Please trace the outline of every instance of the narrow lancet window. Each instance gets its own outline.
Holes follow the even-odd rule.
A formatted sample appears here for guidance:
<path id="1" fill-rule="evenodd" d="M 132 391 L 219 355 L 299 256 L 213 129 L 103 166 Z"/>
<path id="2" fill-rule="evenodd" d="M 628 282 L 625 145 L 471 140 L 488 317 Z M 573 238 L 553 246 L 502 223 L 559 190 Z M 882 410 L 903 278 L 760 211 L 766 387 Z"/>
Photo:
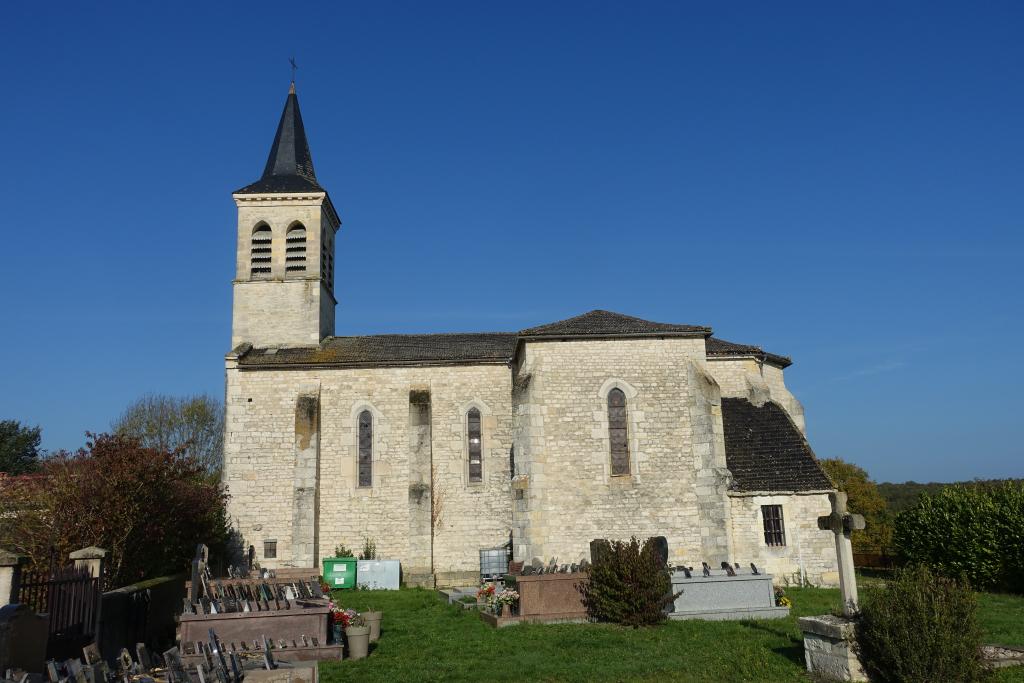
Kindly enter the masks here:
<path id="1" fill-rule="evenodd" d="M 372 487 L 373 426 L 373 420 L 372 413 L 368 410 L 363 410 L 358 417 L 358 486 L 363 487 Z"/>
<path id="2" fill-rule="evenodd" d="M 298 273 L 305 272 L 306 268 L 306 231 L 303 225 L 297 224 L 288 230 L 286 237 L 286 273 Z"/>
<path id="3" fill-rule="evenodd" d="M 272 230 L 267 224 L 261 224 L 253 230 L 251 239 L 250 262 L 250 277 L 264 277 L 271 275 L 272 245 Z"/>
<path id="4" fill-rule="evenodd" d="M 630 474 L 627 421 L 626 397 L 622 390 L 614 388 L 608 393 L 608 414 L 611 462 L 611 475 L 616 476 Z"/>
<path id="5" fill-rule="evenodd" d="M 467 424 L 469 463 L 469 482 L 478 482 L 482 481 L 482 447 L 481 424 L 481 416 L 480 411 L 476 408 L 471 408 L 467 414 Z"/>

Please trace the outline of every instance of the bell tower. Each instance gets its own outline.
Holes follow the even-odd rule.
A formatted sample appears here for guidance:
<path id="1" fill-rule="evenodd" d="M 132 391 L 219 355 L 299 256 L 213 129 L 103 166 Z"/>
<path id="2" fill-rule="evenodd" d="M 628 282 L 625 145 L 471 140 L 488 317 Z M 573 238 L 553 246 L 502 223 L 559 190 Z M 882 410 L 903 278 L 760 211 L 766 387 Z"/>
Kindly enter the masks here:
<path id="1" fill-rule="evenodd" d="M 334 240 L 341 223 L 326 190 L 317 182 L 293 81 L 291 85 L 262 178 L 232 193 L 238 212 L 236 270 L 233 289 L 232 348 L 247 342 L 258 348 L 317 345 L 324 337 L 333 335 L 336 300 L 334 294 Z"/>

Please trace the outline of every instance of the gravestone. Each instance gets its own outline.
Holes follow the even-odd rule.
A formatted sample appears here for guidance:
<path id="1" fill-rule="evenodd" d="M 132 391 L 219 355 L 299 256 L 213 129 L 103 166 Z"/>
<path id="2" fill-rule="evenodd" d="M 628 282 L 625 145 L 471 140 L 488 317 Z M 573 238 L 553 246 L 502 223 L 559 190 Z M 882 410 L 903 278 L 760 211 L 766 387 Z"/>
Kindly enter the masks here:
<path id="1" fill-rule="evenodd" d="M 659 558 L 663 565 L 668 563 L 669 551 L 667 540 L 667 538 L 663 536 L 654 536 L 650 540 L 654 545 L 655 550 Z"/>
<path id="2" fill-rule="evenodd" d="M 27 605 L 15 603 L 0 608 L 0 672 L 6 671 L 8 668 L 40 673 L 44 671 L 48 636 L 48 621 L 46 617 L 38 615 Z"/>
<path id="3" fill-rule="evenodd" d="M 865 521 L 861 515 L 850 514 L 847 508 L 847 494 L 839 492 L 829 494 L 832 510 L 831 514 L 819 517 L 818 522 L 819 529 L 834 532 L 844 616 L 825 615 L 799 618 L 798 623 L 804 635 L 805 662 L 808 671 L 820 677 L 844 681 L 864 681 L 868 680 L 854 650 L 855 630 L 853 618 L 857 611 L 858 599 L 850 533 L 865 528 Z"/>

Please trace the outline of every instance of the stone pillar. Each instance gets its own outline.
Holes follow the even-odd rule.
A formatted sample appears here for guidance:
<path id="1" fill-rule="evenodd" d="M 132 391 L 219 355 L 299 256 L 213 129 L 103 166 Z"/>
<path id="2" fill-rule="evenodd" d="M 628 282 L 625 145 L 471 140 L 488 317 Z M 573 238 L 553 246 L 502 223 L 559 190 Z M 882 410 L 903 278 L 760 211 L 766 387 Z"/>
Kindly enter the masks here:
<path id="1" fill-rule="evenodd" d="M 434 588 L 434 581 L 432 554 L 432 512 L 433 508 L 431 402 L 429 386 L 410 388 L 409 405 L 409 552 L 403 567 L 407 584 Z"/>
<path id="2" fill-rule="evenodd" d="M 691 360 L 688 364 L 689 410 L 693 455 L 696 468 L 695 477 L 695 487 L 697 499 L 701 559 L 716 567 L 723 561 L 733 562 L 730 517 L 731 512 L 728 491 L 732 476 L 726 466 L 725 450 L 721 403 L 721 391 L 719 385 L 703 367 Z"/>
<path id="3" fill-rule="evenodd" d="M 90 546 L 73 552 L 69 554 L 69 559 L 72 560 L 76 569 L 86 568 L 94 578 L 103 576 L 105 557 L 108 551 L 104 549 Z"/>
<path id="4" fill-rule="evenodd" d="M 0 607 L 17 602 L 20 582 L 21 569 L 27 558 L 0 548 Z"/>
<path id="5" fill-rule="evenodd" d="M 319 384 L 303 388 L 296 401 L 295 416 L 295 457 L 293 475 L 293 511 L 291 547 L 291 565 L 298 567 L 316 567 L 319 561 L 318 539 L 319 485 L 319 423 L 320 415 Z"/>

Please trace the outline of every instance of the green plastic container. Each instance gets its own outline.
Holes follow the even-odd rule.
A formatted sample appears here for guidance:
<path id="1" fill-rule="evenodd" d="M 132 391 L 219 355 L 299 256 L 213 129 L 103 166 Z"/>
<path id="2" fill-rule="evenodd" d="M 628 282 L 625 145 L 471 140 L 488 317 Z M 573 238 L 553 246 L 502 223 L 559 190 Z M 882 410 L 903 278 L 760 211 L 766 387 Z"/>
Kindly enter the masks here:
<path id="1" fill-rule="evenodd" d="M 357 559 L 353 557 L 344 557 L 342 558 L 323 558 L 323 576 L 325 581 L 330 585 L 332 589 L 350 589 L 355 588 L 357 575 Z"/>

